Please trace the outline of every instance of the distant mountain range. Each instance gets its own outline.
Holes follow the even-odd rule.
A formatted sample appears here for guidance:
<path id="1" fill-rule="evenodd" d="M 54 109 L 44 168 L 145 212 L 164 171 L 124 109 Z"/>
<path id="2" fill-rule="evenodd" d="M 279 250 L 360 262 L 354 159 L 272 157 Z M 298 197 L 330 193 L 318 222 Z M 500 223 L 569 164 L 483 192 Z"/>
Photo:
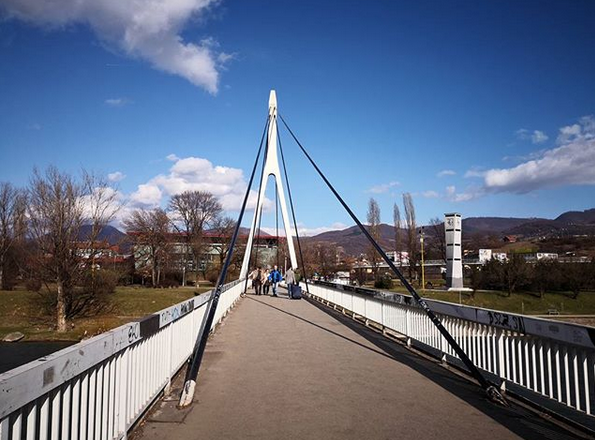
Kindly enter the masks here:
<path id="1" fill-rule="evenodd" d="M 110 225 L 105 225 L 99 232 L 96 241 L 105 241 L 112 245 L 119 245 L 125 241 L 127 236 L 124 232 L 122 232 L 118 229 Z M 79 241 L 88 241 L 92 233 L 92 225 L 83 225 L 79 230 L 78 237 Z"/>
<path id="2" fill-rule="evenodd" d="M 516 235 L 528 238 L 557 235 L 595 235 L 595 208 L 584 211 L 571 211 L 563 213 L 555 219 L 533 218 L 476 217 L 463 218 L 463 238 L 476 234 L 483 235 Z M 357 226 L 353 226 L 346 229 L 326 232 L 313 236 L 304 238 L 305 241 L 314 242 L 327 242 L 343 247 L 346 253 L 355 256 L 366 252 L 369 247 L 366 237 L 362 234 Z M 381 223 L 379 242 L 384 249 L 394 249 L 394 226 Z M 425 230 L 428 235 L 434 235 L 436 229 L 430 226 L 425 226 Z M 441 232 L 443 227 L 439 225 L 437 229 Z"/>
<path id="3" fill-rule="evenodd" d="M 574 235 L 595 235 L 595 208 L 583 211 L 572 211 L 566 212 L 554 219 L 534 218 L 478 217 L 463 218 L 463 238 L 472 235 L 516 235 L 528 238 L 547 236 Z M 356 225 L 345 229 L 325 232 L 314 236 L 301 238 L 305 242 L 323 242 L 332 243 L 343 248 L 346 253 L 355 256 L 366 252 L 369 247 L 368 241 Z M 99 240 L 105 240 L 112 245 L 121 245 L 126 243 L 126 234 L 111 226 L 105 226 L 99 234 Z M 394 249 L 394 226 L 386 224 L 380 224 L 380 245 L 385 249 Z M 82 226 L 79 236 L 83 241 L 90 233 L 90 226 Z M 431 235 L 442 230 L 440 225 L 436 228 L 425 226 L 426 234 Z M 245 235 L 249 234 L 249 228 L 241 227 L 240 235 Z M 265 236 L 270 235 L 262 231 L 260 235 Z M 404 232 L 402 236 L 404 241 Z"/>

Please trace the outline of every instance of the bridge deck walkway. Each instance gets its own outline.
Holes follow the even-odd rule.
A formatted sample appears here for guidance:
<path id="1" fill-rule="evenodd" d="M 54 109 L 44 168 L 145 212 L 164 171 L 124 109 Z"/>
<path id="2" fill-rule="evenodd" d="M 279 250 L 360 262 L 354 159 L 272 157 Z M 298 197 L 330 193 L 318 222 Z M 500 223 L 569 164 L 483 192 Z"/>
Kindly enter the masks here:
<path id="1" fill-rule="evenodd" d="M 469 382 L 334 311 L 306 300 L 291 301 L 286 298 L 247 295 L 224 321 L 208 344 L 198 382 L 193 406 L 186 410 L 175 410 L 177 392 L 157 406 L 132 436 L 146 440 L 170 438 L 189 440 L 196 439 L 446 439 L 568 439 L 572 438 L 557 427 L 518 407 L 507 409 L 496 406 L 485 400 L 480 390 Z"/>

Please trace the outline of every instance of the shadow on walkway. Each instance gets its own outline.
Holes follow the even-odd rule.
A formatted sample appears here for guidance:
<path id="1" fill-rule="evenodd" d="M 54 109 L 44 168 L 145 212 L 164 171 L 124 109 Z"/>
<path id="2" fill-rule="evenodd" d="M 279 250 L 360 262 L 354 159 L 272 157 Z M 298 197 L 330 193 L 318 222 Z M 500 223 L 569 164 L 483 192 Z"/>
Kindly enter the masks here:
<path id="1" fill-rule="evenodd" d="M 479 386 L 455 374 L 440 366 L 437 361 L 433 361 L 416 354 L 408 349 L 327 306 L 312 300 L 304 299 L 310 304 L 317 308 L 348 328 L 374 345 L 377 349 L 370 347 L 293 313 L 266 303 L 253 296 L 247 296 L 248 299 L 309 324 L 319 329 L 374 353 L 400 363 L 414 370 L 452 394 L 496 421 L 524 439 L 535 440 L 549 439 L 554 440 L 568 440 L 580 438 L 555 424 L 534 414 L 518 405 L 512 404 L 510 408 L 504 408 L 489 401 Z M 461 425 L 461 431 L 464 432 L 465 427 Z"/>

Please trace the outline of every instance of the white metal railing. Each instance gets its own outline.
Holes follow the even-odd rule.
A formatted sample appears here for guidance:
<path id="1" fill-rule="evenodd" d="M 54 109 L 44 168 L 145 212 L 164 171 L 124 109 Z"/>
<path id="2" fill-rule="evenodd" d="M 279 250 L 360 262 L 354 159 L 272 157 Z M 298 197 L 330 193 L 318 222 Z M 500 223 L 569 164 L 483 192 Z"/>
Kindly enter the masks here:
<path id="1" fill-rule="evenodd" d="M 4 373 L 0 375 L 0 440 L 43 439 L 72 439 L 91 440 L 124 438 L 129 429 L 159 395 L 169 386 L 171 378 L 177 373 L 190 356 L 204 319 L 210 292 L 162 310 L 137 322 L 132 322 Z M 219 322 L 235 304 L 241 293 L 242 283 L 238 280 L 224 286 L 213 325 Z"/>
<path id="2" fill-rule="evenodd" d="M 544 407 L 565 412 L 564 417 L 575 419 L 580 423 L 595 427 L 595 328 L 456 304 L 426 299 L 427 303 L 438 316 L 445 327 L 471 359 L 480 369 L 502 379 L 505 386 Z M 408 342 L 416 345 L 445 361 L 462 365 L 455 353 L 411 296 L 328 283 L 308 284 L 310 296 L 381 327 L 383 331 L 393 332 L 405 336 Z"/>

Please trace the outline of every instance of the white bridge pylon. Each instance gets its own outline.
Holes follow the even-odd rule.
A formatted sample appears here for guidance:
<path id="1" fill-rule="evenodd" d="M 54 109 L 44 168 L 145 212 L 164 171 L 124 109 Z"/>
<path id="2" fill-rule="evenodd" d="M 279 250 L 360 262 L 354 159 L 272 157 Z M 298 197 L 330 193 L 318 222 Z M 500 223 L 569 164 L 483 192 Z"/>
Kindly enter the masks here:
<path id="1" fill-rule="evenodd" d="M 259 223 L 268 179 L 271 175 L 275 177 L 277 192 L 281 209 L 285 233 L 290 257 L 291 265 L 295 271 L 297 267 L 297 260 L 294 247 L 292 229 L 289 219 L 277 152 L 277 102 L 275 90 L 271 90 L 269 100 L 269 124 L 267 136 L 268 146 L 266 150 L 265 163 L 259 190 L 258 203 L 255 210 L 244 257 L 241 271 L 240 278 L 245 278 L 248 274 L 253 241 L 256 228 Z"/>

